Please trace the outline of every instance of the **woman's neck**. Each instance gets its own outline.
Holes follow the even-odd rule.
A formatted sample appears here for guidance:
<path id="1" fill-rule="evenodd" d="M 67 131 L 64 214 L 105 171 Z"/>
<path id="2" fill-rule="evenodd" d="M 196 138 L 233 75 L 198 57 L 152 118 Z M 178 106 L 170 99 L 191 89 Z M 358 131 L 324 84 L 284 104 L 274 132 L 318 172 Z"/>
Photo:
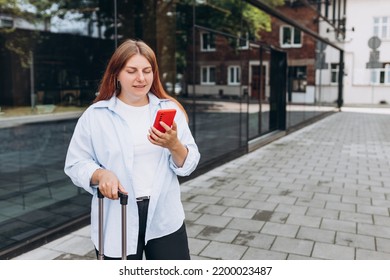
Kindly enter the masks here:
<path id="1" fill-rule="evenodd" d="M 126 94 L 120 94 L 118 97 L 121 101 L 129 105 L 137 107 L 145 106 L 145 105 L 149 104 L 149 99 L 147 95 L 138 97 L 129 97 L 124 95 Z"/>

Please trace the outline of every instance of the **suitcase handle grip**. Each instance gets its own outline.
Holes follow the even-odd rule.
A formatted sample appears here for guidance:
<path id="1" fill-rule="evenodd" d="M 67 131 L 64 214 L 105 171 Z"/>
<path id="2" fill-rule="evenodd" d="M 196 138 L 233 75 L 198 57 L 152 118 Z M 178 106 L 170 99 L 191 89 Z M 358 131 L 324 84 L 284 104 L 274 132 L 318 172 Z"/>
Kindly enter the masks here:
<path id="1" fill-rule="evenodd" d="M 120 204 L 123 205 L 127 205 L 128 203 L 128 195 L 122 192 L 118 191 L 118 195 L 120 199 Z"/>
<path id="2" fill-rule="evenodd" d="M 120 191 L 118 191 L 118 195 L 120 199 L 120 204 L 123 205 L 127 205 L 128 203 L 128 195 Z M 104 198 L 104 196 L 101 192 L 99 188 L 97 188 L 97 194 L 98 198 Z"/>

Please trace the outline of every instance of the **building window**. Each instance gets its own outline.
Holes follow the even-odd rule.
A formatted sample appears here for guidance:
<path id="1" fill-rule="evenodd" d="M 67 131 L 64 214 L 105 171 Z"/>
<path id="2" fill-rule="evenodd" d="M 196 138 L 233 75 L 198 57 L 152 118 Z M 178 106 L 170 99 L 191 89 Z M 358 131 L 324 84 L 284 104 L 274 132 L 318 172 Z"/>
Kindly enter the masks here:
<path id="1" fill-rule="evenodd" d="M 386 84 L 390 85 L 390 63 L 387 63 L 385 66 L 384 70 L 385 76 L 384 80 Z"/>
<path id="2" fill-rule="evenodd" d="M 245 50 L 249 49 L 249 36 L 247 32 L 244 37 L 241 37 L 241 33 L 240 36 L 238 39 L 238 48 L 242 50 Z"/>
<path id="3" fill-rule="evenodd" d="M 383 66 L 383 68 L 377 69 L 372 69 L 371 72 L 371 83 L 375 84 L 379 84 L 390 85 L 390 63 L 384 63 Z"/>
<path id="4" fill-rule="evenodd" d="M 339 67 L 339 64 L 337 63 L 331 63 L 331 83 L 334 84 L 338 84 Z"/>
<path id="5" fill-rule="evenodd" d="M 302 46 L 302 36 L 301 31 L 293 27 L 287 26 L 281 26 L 280 33 L 280 45 L 285 48 L 300 47 Z"/>
<path id="6" fill-rule="evenodd" d="M 240 68 L 239 66 L 229 66 L 228 69 L 228 85 L 240 85 L 240 77 L 241 73 Z"/>
<path id="7" fill-rule="evenodd" d="M 289 78 L 291 85 L 290 84 L 292 92 L 306 92 L 307 79 L 306 70 L 306 66 L 290 66 L 292 67 L 288 67 L 289 74 Z"/>
<path id="8" fill-rule="evenodd" d="M 209 33 L 203 32 L 201 34 L 201 51 L 214 51 L 216 50 L 215 41 L 215 36 L 213 33 Z"/>
<path id="9" fill-rule="evenodd" d="M 5 28 L 13 28 L 14 24 L 13 19 L 11 18 L 0 18 L 0 27 Z"/>
<path id="10" fill-rule="evenodd" d="M 214 85 L 216 80 L 215 75 L 216 70 L 215 66 L 202 66 L 201 69 L 201 84 L 204 85 Z"/>
<path id="11" fill-rule="evenodd" d="M 374 36 L 376 36 L 383 39 L 390 39 L 390 17 L 388 16 L 384 16 L 386 17 L 374 17 L 374 26 L 373 30 Z"/>

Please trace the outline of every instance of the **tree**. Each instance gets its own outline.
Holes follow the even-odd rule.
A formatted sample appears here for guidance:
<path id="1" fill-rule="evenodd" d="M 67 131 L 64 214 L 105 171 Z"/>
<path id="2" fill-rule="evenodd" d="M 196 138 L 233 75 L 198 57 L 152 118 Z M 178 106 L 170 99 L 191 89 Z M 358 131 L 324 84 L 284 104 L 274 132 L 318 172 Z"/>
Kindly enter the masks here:
<path id="1" fill-rule="evenodd" d="M 270 30 L 270 22 L 271 24 L 270 16 L 264 12 L 246 2 L 241 0 L 210 0 L 206 1 L 199 1 L 196 7 L 196 24 L 236 36 L 245 36 L 253 40 L 259 40 L 259 30 Z M 273 6 L 282 5 L 284 4 L 284 0 L 263 0 L 268 4 Z"/>
<path id="2" fill-rule="evenodd" d="M 91 18 L 91 12 L 98 3 L 98 0 L 0 0 L 0 14 L 7 16 L 14 21 L 17 20 L 24 22 L 30 31 L 29 36 L 19 36 L 18 29 L 15 25 L 0 28 L 0 34 L 3 41 L 0 46 L 13 53 L 19 57 L 21 66 L 24 68 L 29 68 L 31 57 L 31 53 L 41 38 L 39 32 L 44 31 L 51 18 L 55 16 L 63 19 L 67 12 L 72 12 L 79 13 L 83 18 Z"/>

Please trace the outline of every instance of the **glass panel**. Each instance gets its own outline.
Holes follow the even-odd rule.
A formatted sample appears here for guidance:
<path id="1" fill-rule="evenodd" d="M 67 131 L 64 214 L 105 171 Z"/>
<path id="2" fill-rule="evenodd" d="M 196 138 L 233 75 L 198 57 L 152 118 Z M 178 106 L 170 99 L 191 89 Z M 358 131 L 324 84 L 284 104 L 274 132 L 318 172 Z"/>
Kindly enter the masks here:
<path id="1" fill-rule="evenodd" d="M 283 27 L 283 39 L 282 43 L 286 45 L 290 45 L 291 44 L 291 40 L 292 36 L 291 31 L 292 31 L 290 27 Z"/>
<path id="2" fill-rule="evenodd" d="M 209 83 L 215 83 L 216 80 L 215 67 L 210 67 L 209 70 Z"/>
<path id="3" fill-rule="evenodd" d="M 0 65 L 0 115 L 0 177 L 2 181 L 0 185 L 0 251 L 21 242 L 25 243 L 33 237 L 55 230 L 64 224 L 81 217 L 87 217 L 90 212 L 90 195 L 81 189 L 74 186 L 63 170 L 66 151 L 78 117 L 93 100 L 108 58 L 116 45 L 106 32 L 109 25 L 102 19 L 110 19 L 108 10 L 112 10 L 112 2 L 99 6 L 97 1 L 84 1 L 67 5 L 62 2 L 52 6 L 47 2 L 31 5 L 33 14 L 22 13 L 23 7 L 17 5 L 6 11 L 16 18 L 11 29 L 0 28 L 0 56 L 2 61 Z M 97 10 L 102 17 L 97 18 Z"/>
<path id="4" fill-rule="evenodd" d="M 209 48 L 209 42 L 208 37 L 209 39 L 209 34 L 207 33 L 202 33 L 202 49 L 204 50 L 208 50 Z"/>
<path id="5" fill-rule="evenodd" d="M 301 44 L 301 31 L 295 28 L 294 31 L 294 44 L 299 45 Z"/>
<path id="6" fill-rule="evenodd" d="M 234 47 L 230 46 L 217 56 L 214 53 L 197 51 L 195 55 L 196 72 L 192 74 L 188 82 L 189 90 L 189 98 L 195 101 L 195 110 L 194 134 L 202 156 L 201 160 L 203 164 L 214 160 L 225 155 L 239 150 L 247 142 L 242 142 L 241 136 L 244 131 L 242 127 L 244 124 L 241 112 L 242 108 L 241 104 L 242 92 L 240 86 L 230 85 L 229 78 L 233 81 L 236 74 L 235 67 L 226 64 L 240 61 L 240 53 L 237 49 L 238 45 Z M 230 37 L 214 34 L 216 41 L 228 44 L 232 41 Z M 208 79 L 206 84 L 203 76 L 206 75 L 205 67 L 200 66 L 206 63 L 213 66 L 207 66 Z M 196 75 L 202 70 L 202 83 L 196 82 Z M 199 33 L 203 31 L 200 29 L 195 30 Z M 233 39 L 237 42 L 237 37 Z M 218 52 L 219 44 L 216 48 Z"/>

